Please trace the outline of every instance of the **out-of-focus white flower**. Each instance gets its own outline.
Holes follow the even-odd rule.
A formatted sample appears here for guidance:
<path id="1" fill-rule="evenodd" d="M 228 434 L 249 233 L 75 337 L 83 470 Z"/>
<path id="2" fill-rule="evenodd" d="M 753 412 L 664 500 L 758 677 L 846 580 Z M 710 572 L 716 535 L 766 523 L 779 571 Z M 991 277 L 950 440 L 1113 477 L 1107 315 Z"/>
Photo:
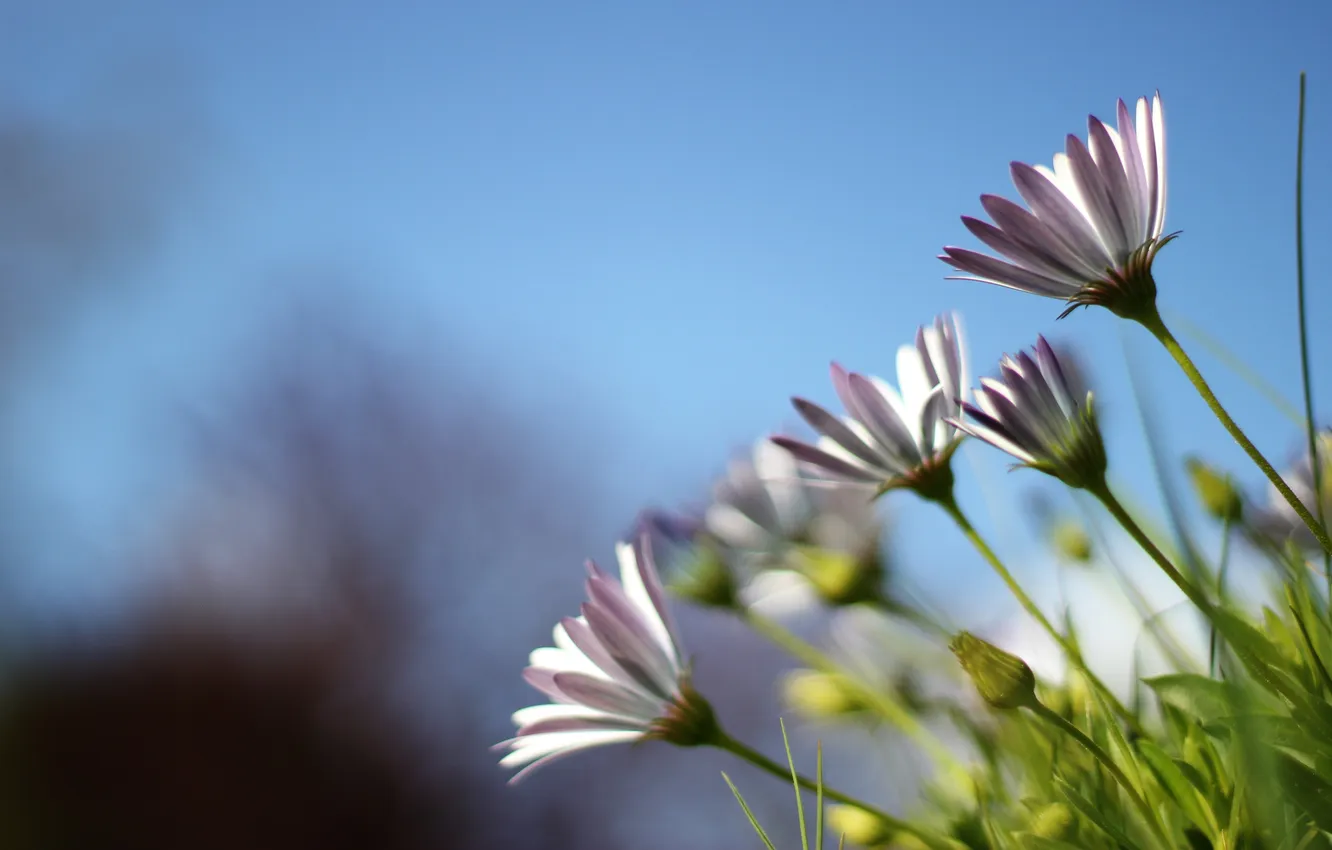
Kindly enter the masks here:
<path id="1" fill-rule="evenodd" d="M 803 476 L 790 453 L 765 439 L 754 445 L 752 460 L 736 460 L 714 488 L 714 500 L 705 514 L 705 528 L 733 557 L 739 567 L 754 571 L 790 567 L 800 548 L 806 546 L 860 556 L 876 549 L 881 528 L 872 504 L 865 494 L 821 487 Z"/>
<path id="2" fill-rule="evenodd" d="M 833 481 L 873 486 L 881 491 L 903 487 L 929 492 L 948 471 L 948 462 L 958 441 L 954 425 L 966 387 L 966 360 L 959 319 L 953 314 L 943 314 L 932 325 L 919 327 L 914 345 L 902 345 L 897 354 L 897 372 L 901 393 L 878 377 L 851 373 L 834 363 L 831 370 L 834 388 L 849 415 L 840 418 L 805 398 L 793 398 L 793 404 L 804 419 L 822 435 L 815 446 L 785 436 L 772 439 L 798 459 Z M 951 490 L 952 479 L 949 473 L 945 484 Z"/>
<path id="3" fill-rule="evenodd" d="M 1040 470 L 1060 479 L 1070 486 L 1081 488 L 1103 484 L 1107 462 L 1103 443 L 1092 405 L 1092 393 L 1080 394 L 1080 390 L 1063 370 L 1052 348 L 1043 337 L 1038 337 L 1034 358 L 1026 352 L 1002 358 L 1000 379 L 983 378 L 976 394 L 977 404 L 963 403 L 963 409 L 972 422 L 955 421 L 958 428 L 1010 454 L 1024 465 Z"/>
<path id="4" fill-rule="evenodd" d="M 1268 507 L 1255 511 L 1254 525 L 1269 537 L 1280 542 L 1291 541 L 1303 549 L 1320 549 L 1318 542 L 1298 514 L 1273 486 L 1269 485 Z M 1316 493 L 1313 461 L 1306 450 L 1296 464 L 1282 476 L 1293 492 L 1314 516 L 1318 516 L 1318 497 Z M 1332 520 L 1332 429 L 1326 429 L 1316 435 L 1315 445 L 1320 465 L 1318 482 L 1321 499 L 1322 515 L 1325 521 Z"/>
<path id="5" fill-rule="evenodd" d="M 1054 154 L 1053 169 L 1014 162 L 1010 165 L 1012 180 L 1031 211 L 996 195 L 981 195 L 981 203 L 994 225 L 965 215 L 962 222 L 982 242 L 1008 259 L 1003 260 L 961 247 L 947 246 L 940 258 L 965 274 L 962 279 L 978 280 L 1069 302 L 1061 317 L 1079 306 L 1099 304 L 1128 319 L 1155 313 L 1156 286 L 1151 271 L 1156 253 L 1174 237 L 1163 236 L 1167 193 L 1163 105 L 1158 91 L 1150 103 L 1144 97 L 1137 100 L 1136 125 L 1122 99 L 1117 104 L 1118 131 L 1091 115 L 1088 120 L 1088 143 L 1068 134 L 1064 153 Z"/>
<path id="6" fill-rule="evenodd" d="M 501 766 L 522 768 L 509 782 L 516 782 L 538 767 L 562 756 L 595 746 L 655 738 L 686 746 L 706 743 L 717 731 L 710 707 L 690 686 L 680 644 L 664 596 L 646 537 L 638 545 L 618 544 L 619 582 L 588 562 L 587 597 L 579 617 L 566 618 L 554 629 L 554 646 L 534 650 L 523 678 L 554 702 L 521 709 L 512 716 L 518 733 L 496 747 L 510 751 L 500 761 Z"/>

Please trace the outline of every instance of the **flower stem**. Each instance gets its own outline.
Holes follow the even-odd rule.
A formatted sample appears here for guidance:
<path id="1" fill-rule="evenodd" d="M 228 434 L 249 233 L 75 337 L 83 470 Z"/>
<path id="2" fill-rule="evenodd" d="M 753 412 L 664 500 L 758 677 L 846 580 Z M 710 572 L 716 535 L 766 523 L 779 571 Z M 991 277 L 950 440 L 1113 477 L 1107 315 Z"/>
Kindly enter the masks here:
<path id="1" fill-rule="evenodd" d="M 935 500 L 954 521 L 962 532 L 1000 577 L 1026 612 L 1041 625 L 1050 636 L 1063 650 L 1074 665 L 1096 689 L 1102 693 L 1120 716 L 1136 730 L 1141 731 L 1136 717 L 1087 666 L 1077 646 L 1058 631 L 1024 590 L 964 514 L 951 494 L 947 498 Z"/>
<path id="2" fill-rule="evenodd" d="M 1222 536 L 1218 558 L 1217 589 L 1218 598 L 1224 602 L 1226 596 L 1226 579 L 1229 563 L 1230 546 L 1232 534 L 1232 519 L 1228 514 L 1223 520 Z M 1209 648 L 1209 675 L 1215 676 L 1217 672 L 1216 662 L 1217 658 L 1218 635 L 1214 622 L 1210 625 Z"/>
<path id="3" fill-rule="evenodd" d="M 1167 847 L 1172 845 L 1162 827 L 1155 812 L 1137 791 L 1133 784 L 1105 750 L 1075 725 L 1044 705 L 1037 701 L 1028 707 L 1033 713 L 1049 722 L 1071 737 L 1109 771 L 1116 782 L 1120 785 L 1147 822 L 1154 835 Z"/>
<path id="4" fill-rule="evenodd" d="M 1299 331 L 1305 426 L 1312 472 L 1313 489 L 1318 523 L 1326 530 L 1321 481 L 1322 465 L 1317 449 L 1317 439 L 1314 419 L 1309 358 L 1304 269 L 1303 230 L 1303 175 L 1306 73 L 1301 72 L 1299 79 L 1299 92 L 1296 175 L 1296 207 L 1295 214 L 1296 236 L 1296 264 Z M 1329 603 L 1332 604 L 1332 547 L 1324 546 L 1324 574 L 1329 582 Z"/>
<path id="5" fill-rule="evenodd" d="M 889 723 L 912 739 L 940 766 L 962 778 L 969 777 L 966 769 L 953 753 L 911 713 L 879 689 L 869 686 L 843 668 L 819 649 L 800 638 L 779 624 L 748 610 L 742 610 L 739 615 L 750 628 L 804 664 L 822 672 L 840 675 L 856 691 L 856 695 Z"/>
<path id="6" fill-rule="evenodd" d="M 777 762 L 719 730 L 716 740 L 711 744 L 784 781 L 794 781 L 807 790 L 821 792 L 824 797 L 861 809 L 880 819 L 891 829 L 912 834 L 926 843 L 929 847 L 951 850 L 960 846 L 955 842 L 890 814 L 872 805 L 804 776 Z"/>
<path id="7" fill-rule="evenodd" d="M 1171 562 L 1134 520 L 1128 512 L 1111 491 L 1108 485 L 1102 483 L 1088 489 L 1106 508 L 1135 541 L 1185 594 L 1188 598 L 1204 612 L 1210 614 L 1213 608 L 1210 602 Z"/>
<path id="8" fill-rule="evenodd" d="M 1302 520 L 1326 552 L 1332 552 L 1332 540 L 1323 526 L 1296 495 L 1271 464 L 1253 444 L 1225 410 L 1197 368 L 1177 340 L 1165 325 L 1158 312 L 1153 311 L 1150 315 L 1136 319 L 1155 336 L 1172 356 L 1216 417 L 1227 431 L 1259 468 Z"/>

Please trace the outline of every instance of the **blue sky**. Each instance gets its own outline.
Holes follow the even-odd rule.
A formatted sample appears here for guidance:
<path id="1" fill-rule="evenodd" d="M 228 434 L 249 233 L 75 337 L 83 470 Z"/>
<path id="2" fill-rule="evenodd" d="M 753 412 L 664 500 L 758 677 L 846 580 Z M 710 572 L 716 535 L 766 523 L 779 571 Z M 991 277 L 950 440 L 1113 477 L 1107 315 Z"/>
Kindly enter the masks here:
<path id="1" fill-rule="evenodd" d="M 1138 351 L 1176 453 L 1189 448 L 1260 481 L 1145 333 L 1092 310 L 1056 323 L 1059 303 L 944 277 L 942 244 L 974 245 L 957 216 L 980 213 L 980 193 L 1010 194 L 1008 161 L 1045 163 L 1090 113 L 1110 117 L 1116 98 L 1163 92 L 1169 133 L 1170 229 L 1184 232 L 1157 262 L 1162 308 L 1202 326 L 1298 401 L 1292 217 L 1297 72 L 1310 72 L 1306 212 L 1316 388 L 1329 404 L 1328 287 L 1332 117 L 1332 10 L 1324 4 L 1068 3 L 639 3 L 223 4 L 54 2 L 1 11 L 0 99 L 71 126 L 120 114 L 121 80 L 188 109 L 170 115 L 200 131 L 202 187 L 182 200 L 160 251 L 132 270 L 134 293 L 84 315 L 33 372 L 17 426 L 25 441 L 23 471 L 89 540 L 119 527 L 144 489 L 164 485 L 155 447 L 166 412 L 215 394 L 287 297 L 281 274 L 296 268 L 340 269 L 346 281 L 319 297 L 354 305 L 408 345 L 445 337 L 463 345 L 475 380 L 497 382 L 528 416 L 541 417 L 572 397 L 617 458 L 610 490 L 627 507 L 683 501 L 758 435 L 795 424 L 790 394 L 829 401 L 828 360 L 890 377 L 896 347 L 943 308 L 963 313 L 977 372 L 1044 332 L 1079 345 L 1098 378 L 1116 473 L 1146 500 L 1153 490 L 1123 369 L 1123 345 Z M 1299 442 L 1293 425 L 1184 336 L 1219 393 L 1271 458 L 1284 459 Z M 893 503 L 911 529 L 901 548 L 949 576 L 975 560 L 936 517 L 904 496 Z M 1003 478 L 1004 460 L 975 445 L 967 453 L 992 495 L 1017 493 L 1035 474 Z M 985 523 L 1013 546 L 1028 545 L 1001 512 Z"/>

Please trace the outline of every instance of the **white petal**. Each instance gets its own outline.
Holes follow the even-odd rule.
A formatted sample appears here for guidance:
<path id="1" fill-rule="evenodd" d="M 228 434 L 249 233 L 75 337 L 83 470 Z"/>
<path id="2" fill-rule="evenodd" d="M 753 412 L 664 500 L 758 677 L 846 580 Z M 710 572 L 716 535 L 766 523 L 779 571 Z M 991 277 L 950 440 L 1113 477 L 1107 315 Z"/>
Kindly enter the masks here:
<path id="1" fill-rule="evenodd" d="M 586 706 L 573 704 L 541 704 L 526 707 L 514 712 L 511 719 L 515 726 L 519 727 L 539 721 L 560 718 L 595 718 L 610 717 L 605 713 Z"/>
<path id="2" fill-rule="evenodd" d="M 643 732 L 625 731 L 596 731 L 558 732 L 526 736 L 512 740 L 512 751 L 500 760 L 500 765 L 507 768 L 528 765 L 555 754 L 571 753 L 579 750 L 608 744 L 633 741 L 642 737 Z M 526 772 L 517 775 L 509 781 L 516 783 Z"/>
<path id="3" fill-rule="evenodd" d="M 647 586 L 648 581 L 656 582 L 655 575 L 650 578 L 643 576 L 644 565 L 640 564 L 633 545 L 621 542 L 616 545 L 616 553 L 620 568 L 622 585 L 626 596 L 642 612 L 642 619 L 667 658 L 678 673 L 679 665 L 677 645 L 666 619 L 669 615 L 664 610 L 664 601 L 656 594 L 650 593 Z"/>
<path id="4" fill-rule="evenodd" d="M 705 523 L 709 531 L 728 546 L 739 549 L 762 550 L 772 548 L 780 543 L 774 535 L 756 523 L 733 505 L 721 502 L 710 505 L 705 514 Z"/>
<path id="5" fill-rule="evenodd" d="M 904 406 L 910 415 L 906 420 L 909 425 L 911 418 L 917 416 L 920 408 L 933 387 L 919 352 L 914 345 L 904 345 L 899 347 L 896 360 L 898 382 Z"/>
<path id="6" fill-rule="evenodd" d="M 608 679 L 611 677 L 590 661 L 587 656 L 570 643 L 568 648 L 543 647 L 533 650 L 529 657 L 529 666 L 557 672 L 579 672 Z"/>

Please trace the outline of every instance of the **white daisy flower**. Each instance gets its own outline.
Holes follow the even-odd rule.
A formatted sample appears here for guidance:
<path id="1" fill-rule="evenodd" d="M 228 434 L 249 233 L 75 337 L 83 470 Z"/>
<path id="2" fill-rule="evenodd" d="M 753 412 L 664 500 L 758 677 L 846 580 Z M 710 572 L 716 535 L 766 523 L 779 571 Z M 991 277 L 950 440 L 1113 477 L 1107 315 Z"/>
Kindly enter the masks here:
<path id="1" fill-rule="evenodd" d="M 849 373 L 836 363 L 831 367 L 834 387 L 849 415 L 839 418 L 818 405 L 798 397 L 792 402 L 805 420 L 822 435 L 816 446 L 786 437 L 774 437 L 771 441 L 789 451 L 794 457 L 834 480 L 877 487 L 881 491 L 905 486 L 926 494 L 945 483 L 951 491 L 951 473 L 944 475 L 959 438 L 951 421 L 960 413 L 960 402 L 966 389 L 966 363 L 960 323 L 955 314 L 945 314 L 917 331 L 915 344 L 900 347 L 897 358 L 899 391 L 877 377 Z"/>
<path id="2" fill-rule="evenodd" d="M 1044 471 L 1073 487 L 1087 487 L 1103 484 L 1107 462 L 1103 443 L 1092 405 L 1092 392 L 1081 393 L 1081 388 L 1063 369 L 1050 344 L 1039 336 L 1033 357 L 1026 352 L 1002 358 L 1000 379 L 983 378 L 975 395 L 978 404 L 963 403 L 963 409 L 972 422 L 953 421 L 958 428 L 1010 454 L 1024 465 Z"/>
<path id="3" fill-rule="evenodd" d="M 1052 168 L 1013 162 L 1010 167 L 1013 181 L 1031 211 L 996 195 L 981 195 L 981 203 L 994 224 L 964 215 L 963 222 L 976 237 L 1007 259 L 1000 259 L 961 247 L 947 246 L 940 258 L 965 274 L 961 279 L 977 280 L 1066 301 L 1070 304 L 1061 317 L 1079 306 L 1099 304 L 1126 318 L 1155 314 L 1156 286 L 1150 270 L 1156 253 L 1174 237 L 1163 236 L 1167 196 L 1164 115 L 1159 91 L 1149 103 L 1145 97 L 1137 101 L 1135 124 L 1124 101 L 1117 102 L 1117 130 L 1090 116 L 1086 144 L 1070 133 L 1064 152 L 1055 154 Z"/>
<path id="4" fill-rule="evenodd" d="M 636 546 L 618 543 L 619 582 L 588 562 L 587 594 L 580 616 L 565 618 L 554 630 L 554 646 L 535 649 L 523 677 L 554 702 L 521 709 L 512 716 L 518 733 L 496 747 L 509 750 L 499 765 L 522 768 L 509 782 L 516 782 L 540 766 L 568 754 L 592 747 L 655 738 L 686 746 L 707 743 L 717 730 L 710 706 L 691 689 L 683 656 L 646 537 Z"/>

